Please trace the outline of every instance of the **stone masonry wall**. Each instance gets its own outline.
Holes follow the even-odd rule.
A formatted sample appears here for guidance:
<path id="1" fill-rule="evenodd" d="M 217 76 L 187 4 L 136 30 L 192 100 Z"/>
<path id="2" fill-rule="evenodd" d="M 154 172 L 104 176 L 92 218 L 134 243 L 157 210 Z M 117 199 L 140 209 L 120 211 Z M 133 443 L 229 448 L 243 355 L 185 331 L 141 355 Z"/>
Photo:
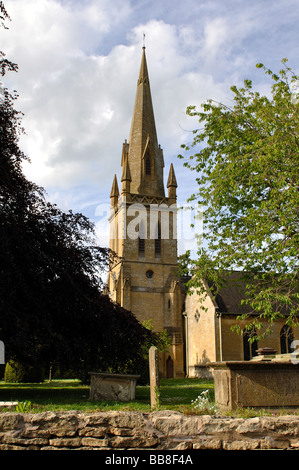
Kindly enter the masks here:
<path id="1" fill-rule="evenodd" d="M 137 449 L 174 450 L 203 449 L 240 450 L 271 449 L 299 449 L 299 416 L 260 417 L 244 419 L 229 418 L 208 416 L 186 416 L 178 412 L 166 411 L 161 411 L 150 413 L 112 411 L 108 412 L 83 413 L 78 411 L 68 412 L 45 412 L 36 414 L 7 412 L 0 414 L 0 450 L 50 450 L 54 449 L 61 450 L 105 450 Z"/>

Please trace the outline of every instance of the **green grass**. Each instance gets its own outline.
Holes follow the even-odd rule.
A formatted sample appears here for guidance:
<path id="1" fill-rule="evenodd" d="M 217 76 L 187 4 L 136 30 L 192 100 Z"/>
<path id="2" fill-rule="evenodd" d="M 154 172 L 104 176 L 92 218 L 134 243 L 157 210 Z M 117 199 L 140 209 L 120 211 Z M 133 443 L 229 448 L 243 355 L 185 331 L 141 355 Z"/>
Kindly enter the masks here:
<path id="1" fill-rule="evenodd" d="M 89 385 L 82 384 L 79 380 L 68 379 L 34 384 L 19 384 L 0 382 L 0 401 L 15 401 L 21 403 L 21 409 L 35 413 L 46 411 L 81 410 L 83 412 L 118 410 L 150 412 L 150 391 L 149 386 L 136 386 L 136 399 L 131 402 L 99 401 L 89 400 Z M 209 400 L 214 401 L 214 381 L 195 379 L 161 379 L 160 386 L 160 410 L 175 410 L 187 414 L 194 414 L 195 411 L 191 404 L 203 391 L 209 390 Z M 258 416 L 268 416 L 290 414 L 298 414 L 299 410 L 287 410 L 281 409 L 276 411 L 264 409 L 242 408 L 235 411 L 217 412 L 217 415 L 247 418 Z M 0 412 L 9 411 L 0 407 Z M 208 414 L 204 409 L 200 414 Z"/>
<path id="2" fill-rule="evenodd" d="M 84 385 L 78 380 L 68 380 L 55 380 L 38 384 L 19 384 L 0 382 L 0 401 L 6 401 L 31 402 L 30 412 L 54 411 L 69 410 L 94 411 L 123 410 L 133 410 L 146 412 L 150 412 L 150 391 L 149 386 L 136 386 L 136 399 L 131 402 L 97 401 L 89 400 L 89 385 Z M 160 388 L 160 404 L 159 409 L 168 409 L 186 412 L 190 412 L 191 406 L 191 401 L 196 399 L 202 391 L 209 389 L 211 398 L 213 399 L 214 393 L 214 385 L 213 381 L 194 379 L 161 379 Z"/>

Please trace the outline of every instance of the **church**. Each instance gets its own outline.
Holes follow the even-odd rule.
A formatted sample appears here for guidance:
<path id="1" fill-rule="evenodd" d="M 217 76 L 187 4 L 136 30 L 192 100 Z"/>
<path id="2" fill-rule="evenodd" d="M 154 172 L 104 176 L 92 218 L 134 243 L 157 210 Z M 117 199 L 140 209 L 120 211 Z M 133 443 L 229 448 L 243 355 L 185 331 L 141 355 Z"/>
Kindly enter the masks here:
<path id="1" fill-rule="evenodd" d="M 286 326 L 283 318 L 276 322 L 273 329 L 273 334 L 259 344 L 249 343 L 247 337 L 241 337 L 230 329 L 236 322 L 237 316 L 243 313 L 240 304 L 242 293 L 234 282 L 238 272 L 228 281 L 226 286 L 214 300 L 209 286 L 205 285 L 206 296 L 203 301 L 204 311 L 201 307 L 202 301 L 196 292 L 186 295 L 183 281 L 179 278 L 178 269 L 177 224 L 177 182 L 173 164 L 169 166 L 166 190 L 164 186 L 164 162 L 163 151 L 158 142 L 145 49 L 143 47 L 129 139 L 123 143 L 120 164 L 121 170 L 120 185 L 115 173 L 110 194 L 111 208 L 110 221 L 110 249 L 116 254 L 116 258 L 109 268 L 107 286 L 111 300 L 131 311 L 141 323 L 149 323 L 157 333 L 166 329 L 170 338 L 170 345 L 167 353 L 160 353 L 159 368 L 161 377 L 207 377 L 207 362 L 235 360 L 250 360 L 256 353 L 257 347 L 270 347 L 279 353 L 290 353 L 292 341 L 299 339 L 298 332 Z"/>

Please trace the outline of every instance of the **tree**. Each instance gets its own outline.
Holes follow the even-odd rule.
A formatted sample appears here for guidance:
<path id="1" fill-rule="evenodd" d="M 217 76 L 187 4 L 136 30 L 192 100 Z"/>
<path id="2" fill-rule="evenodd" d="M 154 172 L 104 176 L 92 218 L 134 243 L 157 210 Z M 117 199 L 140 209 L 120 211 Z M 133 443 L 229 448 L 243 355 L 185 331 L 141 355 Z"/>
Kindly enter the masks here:
<path id="1" fill-rule="evenodd" d="M 26 157 L 19 147 L 19 138 L 23 131 L 21 123 L 22 114 L 14 109 L 14 103 L 18 96 L 4 89 L 0 107 L 0 314 L 0 336 L 5 345 L 6 360 L 12 359 L 28 365 L 42 364 L 47 366 L 51 363 L 83 373 L 89 370 L 137 371 L 144 367 L 143 344 L 150 339 L 155 343 L 155 335 L 140 324 L 132 313 L 112 303 L 103 290 L 102 276 L 111 257 L 109 250 L 95 245 L 94 225 L 84 216 L 71 211 L 65 212 L 47 201 L 45 191 L 25 178 L 21 165 Z M 2 51 L 0 58 L 0 69 L 3 75 L 9 70 L 17 71 L 17 66 L 6 59 Z M 8 16 L 2 2 L 0 2 L 1 19 L 6 20 Z"/>
<path id="2" fill-rule="evenodd" d="M 287 59 L 283 59 L 283 70 L 276 74 L 261 64 L 256 65 L 272 78 L 271 96 L 267 97 L 254 90 L 250 80 L 244 80 L 244 87 L 231 86 L 234 103 L 232 107 L 210 100 L 202 104 L 202 111 L 193 106 L 187 108 L 187 115 L 198 117 L 199 123 L 203 126 L 193 131 L 194 137 L 191 146 L 182 146 L 189 152 L 196 147 L 199 151 L 190 156 L 186 155 L 184 165 L 197 173 L 198 191 L 189 198 L 204 207 L 204 227 L 203 244 L 199 247 L 197 260 L 191 261 L 193 278 L 190 284 L 200 289 L 200 281 L 204 276 L 213 284 L 216 293 L 228 272 L 239 269 L 246 284 L 246 296 L 243 301 L 251 306 L 252 314 L 247 315 L 247 329 L 261 328 L 261 318 L 269 320 L 269 331 L 274 320 L 287 314 L 287 323 L 296 325 L 298 315 L 299 211 L 299 108 L 292 87 L 293 83 L 298 83 L 298 78 L 287 65 Z"/>

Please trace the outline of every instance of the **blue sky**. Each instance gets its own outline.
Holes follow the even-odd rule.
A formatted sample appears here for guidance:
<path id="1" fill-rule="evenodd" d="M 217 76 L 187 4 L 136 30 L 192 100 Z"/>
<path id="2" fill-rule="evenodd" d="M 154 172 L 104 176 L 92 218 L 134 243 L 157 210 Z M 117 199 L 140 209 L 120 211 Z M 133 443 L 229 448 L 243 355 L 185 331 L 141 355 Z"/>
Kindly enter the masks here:
<path id="1" fill-rule="evenodd" d="M 158 138 L 164 153 L 166 179 L 172 161 L 177 175 L 179 203 L 184 204 L 188 196 L 196 190 L 195 175 L 183 167 L 183 162 L 177 158 L 181 144 L 192 141 L 192 130 L 197 123 L 185 114 L 187 105 L 198 105 L 210 98 L 231 104 L 230 85 L 241 85 L 244 78 L 251 78 L 259 90 L 268 93 L 270 82 L 262 71 L 255 68 L 256 63 L 261 62 L 277 72 L 281 67 L 281 59 L 287 57 L 294 72 L 299 73 L 299 0 L 152 0 L 148 1 L 126 0 L 5 0 L 4 4 L 12 19 L 8 30 L 0 30 L 0 43 L 8 58 L 20 65 L 18 74 L 11 73 L 4 77 L 4 85 L 19 92 L 18 108 L 24 113 L 23 123 L 27 134 L 21 141 L 21 146 L 31 159 L 31 164 L 23 167 L 27 177 L 45 188 L 49 199 L 63 209 L 83 212 L 96 223 L 99 244 L 108 245 L 107 213 L 111 186 L 115 172 L 120 179 L 120 163 L 122 144 L 129 135 L 144 34 Z"/>

